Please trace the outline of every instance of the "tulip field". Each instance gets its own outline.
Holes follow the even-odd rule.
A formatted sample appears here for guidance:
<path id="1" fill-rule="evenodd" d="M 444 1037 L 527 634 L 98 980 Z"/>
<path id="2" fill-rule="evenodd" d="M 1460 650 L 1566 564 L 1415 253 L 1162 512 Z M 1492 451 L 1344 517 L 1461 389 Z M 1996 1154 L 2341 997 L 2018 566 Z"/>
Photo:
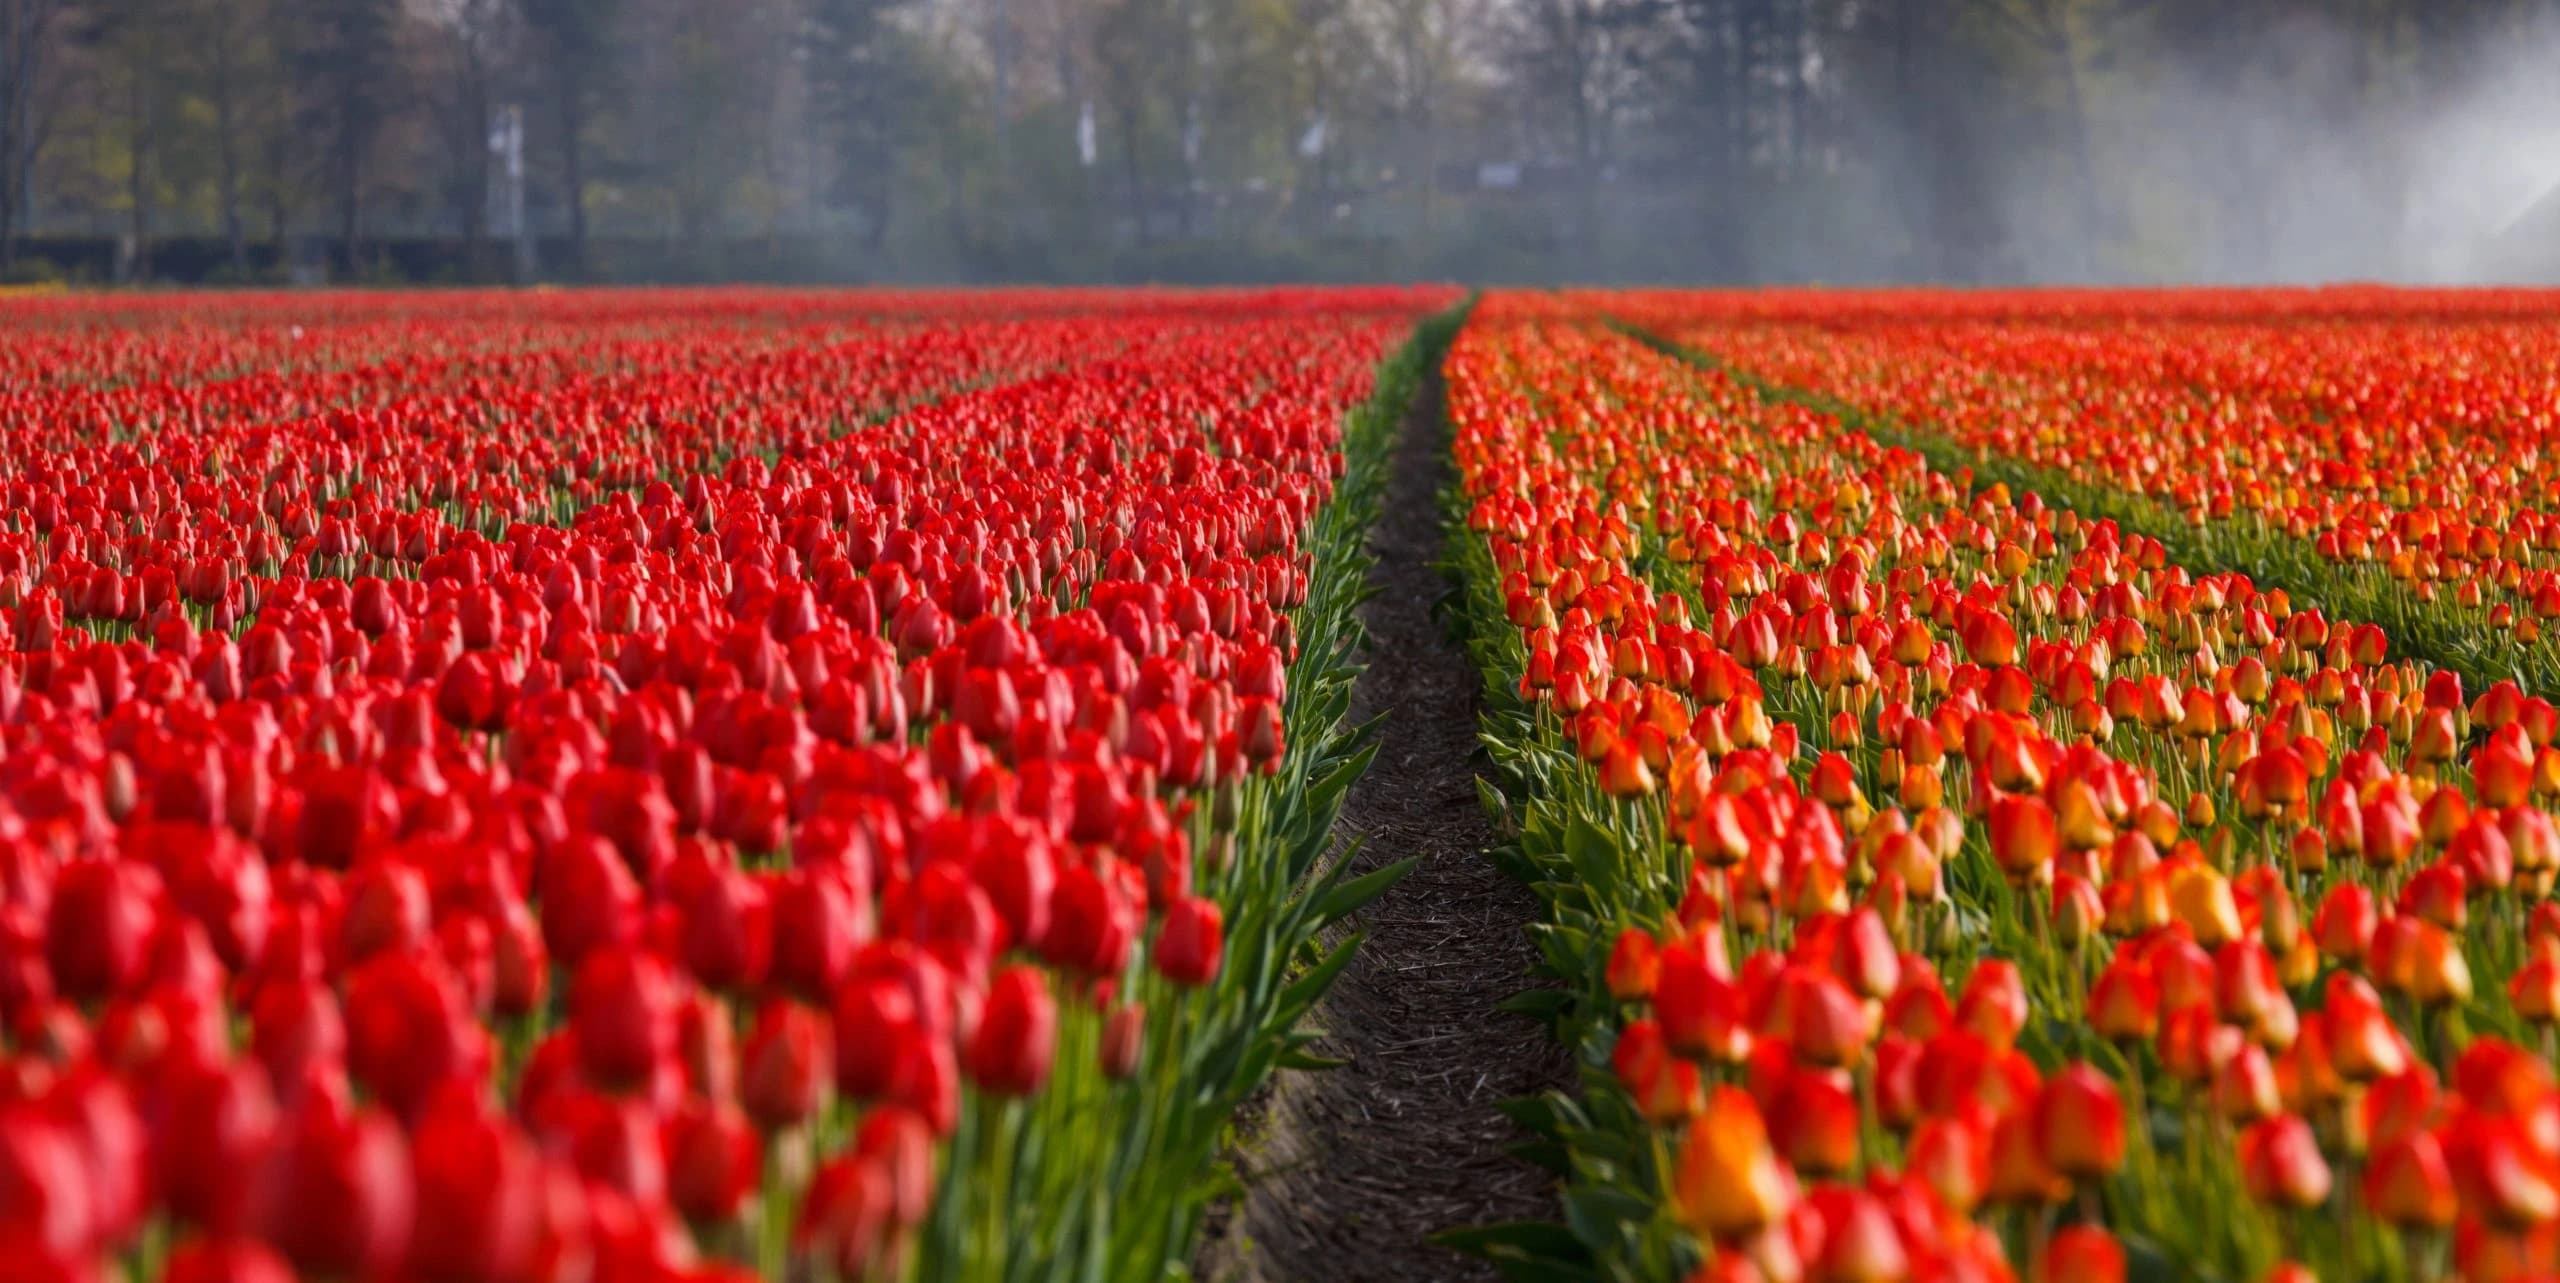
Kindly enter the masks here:
<path id="1" fill-rule="evenodd" d="M 1529 1221 L 1429 1212 L 1450 1276 L 1589 1283 L 2417 1283 L 2560 1278 L 2560 512 L 2560 296 L 2520 291 L 1492 292 L 1386 287 L 1233 291 L 677 291 L 45 296 L 0 308 L 0 1280 L 997 1281 L 1272 1278 L 1235 1239 L 1268 1091 L 1400 1032 L 1360 1026 L 1327 999 L 1416 860 L 1339 832 L 1348 799 L 1401 784 L 1375 719 L 1473 718 L 1477 788 L 1538 963 L 1506 988 L 1572 1061 L 1551 1090 L 1500 1105 L 1553 1195 Z M 1483 696 L 1456 709 L 1363 688 L 1377 518 L 1393 470 L 1443 471 L 1445 624 Z M 1324 1278 L 1378 1279 L 1348 1252 Z"/>

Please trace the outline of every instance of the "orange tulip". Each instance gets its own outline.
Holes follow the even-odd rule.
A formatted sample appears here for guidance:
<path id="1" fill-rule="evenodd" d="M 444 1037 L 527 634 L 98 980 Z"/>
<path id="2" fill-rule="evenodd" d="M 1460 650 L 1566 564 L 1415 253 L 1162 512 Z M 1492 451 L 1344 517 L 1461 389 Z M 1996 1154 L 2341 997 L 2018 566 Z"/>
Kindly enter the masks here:
<path id="1" fill-rule="evenodd" d="M 1858 1162 L 1860 1117 L 1858 1101 L 1840 1076 L 1822 1071 L 1799 1069 L 1789 1073 L 1770 1110 L 1771 1130 L 1779 1151 L 1798 1172 L 1812 1178 L 1839 1177 L 1851 1171 Z"/>
<path id="2" fill-rule="evenodd" d="M 1634 1098 L 1639 1112 L 1658 1127 L 1675 1124 L 1697 1112 L 1700 1095 L 1700 1080 L 1696 1066 L 1674 1055 L 1664 1040 L 1659 1026 L 1648 1020 L 1636 1020 L 1621 1030 L 1612 1052 L 1612 1066 L 1625 1089 Z"/>
<path id="3" fill-rule="evenodd" d="M 1773 1150 L 1760 1111 L 1747 1094 L 1733 1087 L 1718 1087 L 1688 1129 L 1674 1164 L 1673 1207 L 1681 1222 L 1702 1238 L 1723 1243 L 1738 1240 L 1778 1222 L 1796 1202 L 1795 1182 Z"/>
<path id="4" fill-rule="evenodd" d="M 2332 1189 L 2333 1174 L 2309 1125 L 2297 1115 L 2281 1114 L 2251 1126 L 2239 1139 L 2239 1159 L 2243 1183 L 2251 1198 L 2274 1207 L 2309 1208 L 2324 1202 Z"/>
<path id="5" fill-rule="evenodd" d="M 2099 1179 L 2114 1172 L 2124 1161 L 2126 1145 L 2124 1107 L 2110 1078 L 2085 1063 L 2075 1063 L 2048 1079 L 2034 1107 L 2033 1121 L 2038 1147 L 2048 1166 L 2068 1180 Z"/>
<path id="6" fill-rule="evenodd" d="M 1613 946 L 1606 970 L 1607 984 L 1613 996 L 1622 1002 L 1648 998 L 1653 994 L 1660 968 L 1659 950 L 1654 937 L 1644 929 L 1631 927 L 1621 931 Z"/>
<path id="7" fill-rule="evenodd" d="M 2106 1229 L 2088 1225 L 2074 1225 L 2057 1231 L 2047 1243 L 2035 1266 L 2032 1283 L 2123 1283 L 2127 1276 L 2126 1256 L 2120 1244 Z"/>
<path id="8" fill-rule="evenodd" d="M 2362 1178 L 2362 1193 L 2367 1211 L 2386 1222 L 2402 1228 L 2442 1229 L 2452 1224 L 2458 1207 L 2450 1168 L 2441 1145 L 2432 1132 L 2414 1131 L 2375 1147 Z"/>
<path id="9" fill-rule="evenodd" d="M 2003 794 L 1993 799 L 1990 818 L 1992 852 L 2004 875 L 2015 885 L 2039 880 L 2059 850 L 2058 824 L 2053 810 L 2040 796 Z"/>

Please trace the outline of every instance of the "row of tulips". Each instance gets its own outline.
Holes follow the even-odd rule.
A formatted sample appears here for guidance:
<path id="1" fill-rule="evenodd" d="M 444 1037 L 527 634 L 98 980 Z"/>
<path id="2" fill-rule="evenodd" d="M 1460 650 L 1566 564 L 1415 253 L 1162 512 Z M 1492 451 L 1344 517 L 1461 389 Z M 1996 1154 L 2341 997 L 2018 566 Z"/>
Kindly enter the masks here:
<path id="1" fill-rule="evenodd" d="M 1662 354 L 1556 300 L 1496 296 L 1448 362 L 1466 531 L 1459 546 L 1475 649 L 1495 696 L 1487 726 L 1521 866 L 1551 903 L 1544 954 L 1573 983 L 1555 1013 L 1586 1059 L 1584 1090 L 1522 1108 L 1565 1175 L 1568 1236 L 1521 1226 L 1466 1237 L 1525 1276 L 1793 1280 L 2209 1278 L 2529 1278 L 2560 1268 L 2560 1102 L 2548 1058 L 2560 984 L 2560 914 L 2543 903 L 2560 862 L 2554 709 L 2510 683 L 2471 693 L 2457 674 L 2391 658 L 2383 630 L 2305 609 L 2234 574 L 2190 574 L 2152 540 L 1997 487 L 1978 492 L 1836 419 Z"/>
<path id="2" fill-rule="evenodd" d="M 305 374 L 356 374 L 331 392 L 367 397 L 366 370 L 480 378 L 493 389 L 518 376 L 545 377 L 557 368 L 687 368 L 748 346 L 777 353 L 886 324 L 1301 311 L 1320 309 L 1325 303 L 1305 293 L 1020 290 L 997 292 L 625 290 L 536 292 L 132 294 L 111 299 L 73 294 L 15 298 L 0 319 L 0 388 L 37 389 L 81 407 L 90 393 L 190 389 L 237 409 Z"/>
<path id="3" fill-rule="evenodd" d="M 1221 1129 L 1245 1093 L 1304 1044 L 1296 1025 L 1344 957 L 1315 951 L 1316 933 L 1393 877 L 1339 883 L 1317 869 L 1335 808 L 1368 757 L 1346 715 L 1366 522 L 1391 425 L 1447 319 L 1413 329 L 1445 296 L 1423 290 L 1291 295 L 1283 314 L 1199 297 L 1083 319 L 1087 354 L 1027 379 L 965 387 L 866 427 L 772 382 L 622 375 L 640 412 L 575 432 L 647 470 L 585 492 L 595 475 L 503 474 L 547 498 L 502 527 L 437 522 L 438 505 L 559 424 L 560 404 L 442 418 L 417 402 L 379 424 L 217 425 L 140 444 L 15 454 L 17 483 L 0 722 L 0 1261 L 23 1278 L 541 1280 L 763 1277 L 1139 1280 L 1178 1266 L 1209 1196 Z M 775 392 L 738 452 L 647 458 L 669 428 L 761 386 Z M 260 556 L 189 543 L 203 512 L 226 512 Z M 791 367 L 861 406 L 831 346 Z M 256 446 L 264 471 L 231 487 L 207 461 Z M 1020 326 L 982 295 L 992 345 Z"/>
<path id="4" fill-rule="evenodd" d="M 2546 691 L 2560 681 L 2560 640 L 2542 636 L 2560 610 L 2560 465 L 2552 451 L 2552 365 L 2560 350 L 2537 294 L 2267 292 L 2196 296 L 2100 295 L 2069 311 L 1987 310 L 2000 297 L 1932 303 L 1907 297 L 1823 296 L 1791 309 L 1700 294 L 1625 299 L 1622 313 L 1654 332 L 1844 413 L 1951 466 L 2029 489 L 2162 540 L 2189 564 L 2244 569 L 2335 612 L 2386 626 L 2404 647 L 2482 683 L 2513 674 Z"/>
<path id="5" fill-rule="evenodd" d="M 937 433 L 963 433 L 968 423 L 1040 418 L 1080 397 L 1073 414 L 1090 417 L 1098 388 L 1148 389 L 1164 422 L 1216 408 L 1163 402 L 1160 387 L 1228 386 L 1211 377 L 1227 327 L 1206 317 L 1139 314 L 874 327 L 837 343 L 547 382 L 529 380 L 504 395 L 457 387 L 422 393 L 378 372 L 368 387 L 390 387 L 363 410 L 332 410 L 286 417 L 170 417 L 148 439 L 46 444 L 70 430 L 56 423 L 15 440 L 25 462 L 0 488 L 21 519 L 0 534 L 0 606 L 16 607 L 21 649 L 42 650 L 45 630 L 72 621 L 112 631 L 136 629 L 164 601 L 181 601 L 195 625 L 230 628 L 257 611 L 271 583 L 296 575 L 414 580 L 460 550 L 504 543 L 518 524 L 569 525 L 607 513 L 616 494 L 644 500 L 657 484 L 689 506 L 710 503 L 709 487 L 733 462 L 751 471 L 793 457 L 877 472 L 880 462 L 832 454 L 838 437 L 911 406 L 864 450 L 902 457 Z M 292 380 L 282 400 L 291 405 L 318 396 L 313 379 Z M 652 550 L 683 558 L 688 540 L 670 529 Z M 802 519 L 800 556 L 821 531 Z"/>

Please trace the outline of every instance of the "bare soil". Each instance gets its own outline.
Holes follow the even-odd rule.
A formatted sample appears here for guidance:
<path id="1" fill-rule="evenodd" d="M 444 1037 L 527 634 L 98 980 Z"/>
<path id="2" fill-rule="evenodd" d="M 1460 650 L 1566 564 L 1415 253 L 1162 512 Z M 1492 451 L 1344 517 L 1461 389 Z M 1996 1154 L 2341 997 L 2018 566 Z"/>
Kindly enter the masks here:
<path id="1" fill-rule="evenodd" d="M 1438 370 L 1431 370 L 1400 432 L 1383 510 L 1371 536 L 1377 593 L 1363 608 L 1371 649 L 1356 693 L 1357 717 L 1387 713 L 1380 754 L 1347 802 L 1339 834 L 1357 841 L 1351 876 L 1412 856 L 1420 865 L 1356 918 L 1366 939 L 1317 1016 L 1327 1036 L 1313 1051 L 1348 1063 L 1324 1072 L 1284 1072 L 1247 1127 L 1252 1137 L 1234 1157 L 1246 1189 L 1241 1208 L 1223 1209 L 1201 1263 L 1205 1277 L 1235 1283 L 1390 1283 L 1497 1278 L 1490 1266 L 1429 1242 L 1440 1230 L 1557 1215 L 1552 1176 L 1507 1151 L 1526 1137 L 1496 1106 L 1568 1082 L 1569 1059 L 1540 1022 L 1496 1005 L 1535 982 L 1536 953 L 1524 930 L 1540 913 L 1534 896 L 1483 857 L 1498 840 L 1474 788 L 1479 677 L 1433 610 L 1446 585 L 1437 567 L 1445 539 L 1438 498 L 1451 473 Z"/>

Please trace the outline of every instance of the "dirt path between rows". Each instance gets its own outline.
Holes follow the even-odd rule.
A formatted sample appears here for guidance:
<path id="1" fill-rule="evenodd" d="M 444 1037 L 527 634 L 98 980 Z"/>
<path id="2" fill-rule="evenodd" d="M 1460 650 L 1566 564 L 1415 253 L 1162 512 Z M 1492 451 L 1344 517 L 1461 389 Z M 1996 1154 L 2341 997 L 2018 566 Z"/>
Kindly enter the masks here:
<path id="1" fill-rule="evenodd" d="M 1568 1082 L 1569 1060 L 1540 1022 L 1495 1008 L 1531 983 L 1536 954 L 1523 929 L 1540 914 L 1534 896 L 1482 858 L 1497 837 L 1477 801 L 1474 752 L 1480 679 L 1432 609 L 1446 586 L 1436 566 L 1445 541 L 1437 496 L 1451 475 L 1438 369 L 1431 370 L 1402 427 L 1381 515 L 1371 535 L 1377 594 L 1363 609 L 1371 646 L 1356 694 L 1355 717 L 1387 713 L 1380 755 L 1348 800 L 1339 832 L 1362 840 L 1351 875 L 1414 855 L 1420 866 L 1357 917 L 1368 937 L 1317 1015 L 1328 1036 L 1314 1051 L 1349 1063 L 1329 1071 L 1283 1074 L 1269 1100 L 1259 1139 L 1237 1158 L 1249 1194 L 1210 1275 L 1250 1283 L 1386 1283 L 1497 1278 L 1491 1267 L 1428 1242 L 1441 1229 L 1558 1215 L 1550 1174 L 1507 1153 L 1524 1136 L 1496 1106 Z"/>

